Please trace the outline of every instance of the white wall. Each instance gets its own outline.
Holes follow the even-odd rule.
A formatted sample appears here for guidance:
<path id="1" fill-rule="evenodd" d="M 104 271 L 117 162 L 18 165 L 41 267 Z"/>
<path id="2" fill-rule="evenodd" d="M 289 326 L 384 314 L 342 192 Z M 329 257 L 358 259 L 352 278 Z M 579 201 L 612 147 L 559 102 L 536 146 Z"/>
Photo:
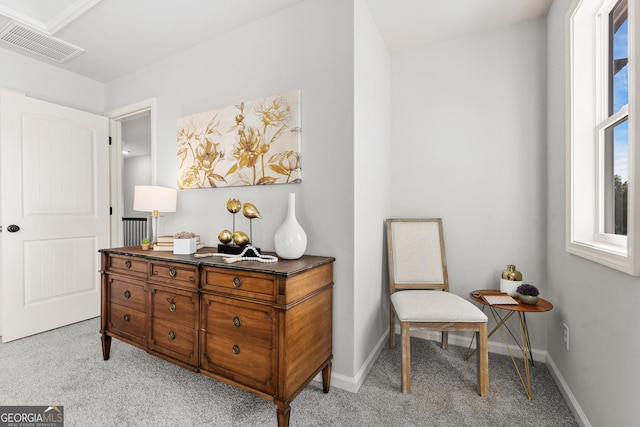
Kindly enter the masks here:
<path id="1" fill-rule="evenodd" d="M 148 213 L 136 211 L 133 210 L 134 192 L 136 185 L 151 185 L 151 155 L 139 156 L 129 158 L 125 157 L 123 161 L 123 180 L 124 217 L 146 217 Z"/>
<path id="2" fill-rule="evenodd" d="M 473 289 L 498 288 L 500 273 L 509 264 L 515 264 L 522 273 L 524 281 L 538 286 L 543 297 L 551 295 L 546 281 L 544 252 L 546 247 L 545 150 L 545 19 L 538 19 L 517 25 L 436 44 L 422 49 L 392 55 L 392 184 L 391 211 L 393 216 L 422 217 L 443 217 L 443 222 L 451 291 L 466 297 Z M 551 317 L 547 314 L 527 316 L 533 348 L 546 350 L 546 323 Z M 497 333 L 491 341 L 501 342 Z"/>
<path id="3" fill-rule="evenodd" d="M 354 132 L 354 179 L 355 187 L 353 204 L 354 214 L 354 252 L 355 271 L 353 309 L 354 323 L 354 367 L 358 381 L 364 377 L 371 366 L 367 358 L 376 356 L 372 352 L 388 328 L 388 291 L 384 253 L 384 220 L 389 214 L 391 191 L 390 136 L 391 58 L 384 42 L 363 0 L 356 0 L 355 8 Z"/>
<path id="4" fill-rule="evenodd" d="M 640 288 L 640 279 L 569 254 L 565 250 L 565 160 L 566 110 L 565 95 L 566 84 L 565 39 L 565 16 L 572 0 L 555 0 L 548 15 L 548 67 L 547 112 L 548 122 L 547 163 L 548 223 L 546 256 L 548 268 L 548 292 L 555 305 L 548 322 L 548 353 L 592 426 L 636 426 L 638 422 L 637 406 L 640 395 L 637 385 L 640 381 L 640 371 L 636 368 L 640 357 L 640 343 L 636 329 L 640 322 L 640 313 L 635 296 Z M 570 351 L 565 350 L 561 326 L 564 321 L 570 328 Z"/>
<path id="5" fill-rule="evenodd" d="M 354 115 L 353 4 L 339 0 L 310 0 L 212 40 L 146 68 L 106 84 L 106 111 L 153 97 L 157 100 L 157 185 L 176 186 L 177 161 L 176 126 L 179 117 L 295 89 L 302 90 L 302 183 L 293 185 L 234 187 L 178 191 L 178 212 L 166 215 L 165 224 L 177 230 L 191 230 L 201 235 L 207 244 L 216 245 L 218 231 L 231 227 L 231 217 L 224 206 L 230 197 L 255 204 L 264 218 L 253 223 L 253 238 L 256 245 L 268 250 L 273 250 L 273 235 L 286 216 L 287 193 L 296 192 L 297 218 L 309 237 L 307 253 L 335 257 L 334 280 L 334 356 L 333 371 L 336 377 L 352 378 L 354 374 L 353 347 L 354 230 L 353 127 Z M 249 227 L 240 217 L 236 228 Z"/>
<path id="6" fill-rule="evenodd" d="M 104 113 L 104 85 L 99 82 L 77 75 L 48 64 L 2 48 L 0 54 L 0 87 L 20 92 L 32 97 L 81 110 L 100 114 Z"/>

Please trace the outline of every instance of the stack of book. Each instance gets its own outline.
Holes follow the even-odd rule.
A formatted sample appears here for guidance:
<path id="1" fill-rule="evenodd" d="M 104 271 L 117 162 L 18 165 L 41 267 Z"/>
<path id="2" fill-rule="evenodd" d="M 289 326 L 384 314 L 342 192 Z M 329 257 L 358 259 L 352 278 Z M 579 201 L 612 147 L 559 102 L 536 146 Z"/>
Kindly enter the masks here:
<path id="1" fill-rule="evenodd" d="M 173 235 L 168 235 L 164 236 L 157 236 L 157 242 L 153 245 L 153 250 L 160 251 L 173 251 L 174 245 L 174 239 Z M 196 244 L 196 249 L 200 249 L 200 248 L 204 247 L 204 243 L 200 240 L 200 236 L 196 236 L 197 239 Z"/>

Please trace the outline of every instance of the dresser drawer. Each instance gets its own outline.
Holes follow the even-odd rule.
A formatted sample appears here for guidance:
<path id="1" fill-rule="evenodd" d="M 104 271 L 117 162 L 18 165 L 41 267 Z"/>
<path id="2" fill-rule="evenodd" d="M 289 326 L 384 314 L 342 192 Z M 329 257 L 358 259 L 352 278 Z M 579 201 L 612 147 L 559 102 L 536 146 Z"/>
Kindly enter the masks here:
<path id="1" fill-rule="evenodd" d="M 151 330 L 149 340 L 149 348 L 160 353 L 162 353 L 173 358 L 178 359 L 193 365 L 197 365 L 198 351 L 197 347 L 198 339 L 198 331 L 188 327 L 157 318 L 151 318 Z"/>
<path id="2" fill-rule="evenodd" d="M 114 275 L 109 275 L 108 278 L 109 294 L 110 302 L 118 304 L 141 312 L 145 312 L 145 283 L 130 279 Z"/>
<path id="3" fill-rule="evenodd" d="M 199 296 L 197 292 L 191 292 L 174 288 L 150 285 L 151 301 L 151 306 L 150 313 L 155 318 L 160 318 L 172 322 L 178 323 L 193 329 L 198 329 L 199 300 Z"/>
<path id="4" fill-rule="evenodd" d="M 147 324 L 147 317 L 144 313 L 116 304 L 110 304 L 109 324 L 108 326 L 110 331 L 123 335 L 124 337 L 137 342 L 141 344 L 145 344 Z"/>
<path id="5" fill-rule="evenodd" d="M 234 338 L 246 340 L 266 348 L 275 348 L 275 310 L 271 307 L 260 304 L 256 304 L 213 295 L 202 294 L 202 317 L 201 328 L 206 331 Z"/>
<path id="6" fill-rule="evenodd" d="M 275 385 L 273 379 L 275 375 L 275 351 L 247 341 L 210 333 L 203 331 L 203 345 L 201 361 L 202 369 L 227 377 L 235 381 L 260 390 L 267 393 L 274 393 Z"/>
<path id="7" fill-rule="evenodd" d="M 196 289 L 198 288 L 198 267 L 191 265 L 174 263 L 170 263 L 151 261 L 151 268 L 150 279 L 168 284 L 180 286 L 184 286 Z"/>
<path id="8" fill-rule="evenodd" d="M 205 268 L 204 273 L 203 288 L 225 293 L 270 301 L 275 301 L 277 293 L 277 283 L 275 277 L 271 275 L 257 273 L 237 272 L 221 269 L 209 268 Z"/>
<path id="9" fill-rule="evenodd" d="M 116 271 L 136 275 L 140 277 L 146 277 L 148 273 L 148 262 L 144 259 L 133 257 L 114 255 L 109 255 L 108 269 L 111 271 Z"/>

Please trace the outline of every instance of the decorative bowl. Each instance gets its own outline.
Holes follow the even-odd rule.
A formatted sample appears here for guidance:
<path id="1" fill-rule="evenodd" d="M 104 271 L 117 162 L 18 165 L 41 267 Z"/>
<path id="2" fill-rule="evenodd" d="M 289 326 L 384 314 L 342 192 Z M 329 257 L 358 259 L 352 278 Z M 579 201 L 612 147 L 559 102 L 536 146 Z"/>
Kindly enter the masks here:
<path id="1" fill-rule="evenodd" d="M 537 296 L 517 294 L 519 299 L 523 304 L 536 305 L 538 301 L 539 297 Z"/>

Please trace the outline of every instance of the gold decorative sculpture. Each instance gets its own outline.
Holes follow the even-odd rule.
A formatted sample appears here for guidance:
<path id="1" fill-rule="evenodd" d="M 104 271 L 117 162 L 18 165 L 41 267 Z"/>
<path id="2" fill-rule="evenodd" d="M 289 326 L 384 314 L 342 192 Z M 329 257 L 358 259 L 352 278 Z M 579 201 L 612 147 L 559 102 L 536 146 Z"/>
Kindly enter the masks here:
<path id="1" fill-rule="evenodd" d="M 235 214 L 241 210 L 242 205 L 239 199 L 231 198 L 227 201 L 226 207 L 229 212 L 233 215 L 233 225 L 231 234 L 235 233 Z M 226 242 L 223 241 L 223 243 L 227 243 L 232 240 L 230 239 Z M 222 238 L 221 240 L 219 234 L 219 238 L 222 242 Z"/>
<path id="2" fill-rule="evenodd" d="M 218 239 L 223 244 L 218 246 L 218 252 L 237 254 L 241 250 L 243 246 L 248 245 L 252 243 L 252 223 L 253 219 L 261 219 L 262 217 L 256 206 L 251 203 L 246 203 L 242 204 L 239 199 L 231 198 L 227 201 L 226 208 L 232 214 L 233 220 L 232 231 L 225 229 L 219 232 Z M 250 220 L 250 231 L 249 235 L 242 231 L 236 231 L 235 215 L 242 210 L 243 215 Z M 254 248 L 257 252 L 259 255 L 259 248 Z"/>
<path id="3" fill-rule="evenodd" d="M 240 210 L 242 206 L 241 202 L 237 199 L 233 198 L 229 199 L 226 206 L 228 211 L 234 214 L 240 211 Z"/>
<path id="4" fill-rule="evenodd" d="M 245 233 L 241 231 L 237 231 L 233 233 L 233 240 L 236 245 L 241 246 L 245 245 L 250 243 L 250 237 Z"/>
<path id="5" fill-rule="evenodd" d="M 218 240 L 224 244 L 227 244 L 232 241 L 233 237 L 233 233 L 230 231 L 225 229 L 221 231 L 218 235 Z"/>
<path id="6" fill-rule="evenodd" d="M 257 218 L 260 219 L 262 218 L 258 210 L 253 204 L 249 203 L 244 203 L 242 211 L 243 211 L 243 215 L 250 220 L 250 239 L 252 242 L 252 223 L 253 219 Z"/>
<path id="7" fill-rule="evenodd" d="M 253 204 L 249 203 L 245 203 L 242 208 L 243 214 L 245 217 L 250 219 L 257 218 L 262 218 L 258 210 Z"/>

